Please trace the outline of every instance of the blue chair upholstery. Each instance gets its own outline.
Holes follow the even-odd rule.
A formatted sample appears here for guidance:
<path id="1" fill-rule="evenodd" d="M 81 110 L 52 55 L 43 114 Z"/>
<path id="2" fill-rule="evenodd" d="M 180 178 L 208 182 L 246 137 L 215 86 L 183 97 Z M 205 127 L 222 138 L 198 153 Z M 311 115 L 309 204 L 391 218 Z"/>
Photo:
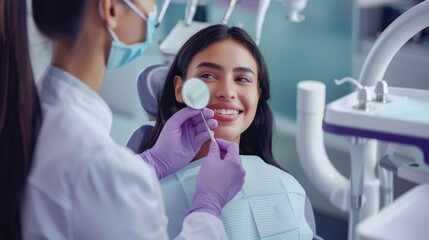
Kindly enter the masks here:
<path id="1" fill-rule="evenodd" d="M 169 68 L 169 66 L 164 64 L 150 66 L 141 71 L 138 75 L 137 84 L 137 88 L 140 102 L 150 121 L 156 120 L 158 108 L 158 102 L 161 97 L 162 91 Z M 146 141 L 152 130 L 154 126 L 148 125 L 143 125 L 134 132 L 128 141 L 126 146 L 132 150 L 137 154 Z"/>
<path id="2" fill-rule="evenodd" d="M 168 65 L 160 64 L 147 67 L 138 75 L 137 86 L 140 102 L 149 119 L 153 121 L 156 120 L 158 108 L 158 104 L 161 97 L 163 86 L 164 86 L 169 67 Z M 143 125 L 134 132 L 127 143 L 127 147 L 134 151 L 136 153 L 138 153 L 150 134 L 153 128 L 151 125 Z M 316 224 L 314 218 L 314 214 L 311 203 L 307 196 L 305 206 L 305 216 L 308 224 L 315 234 L 316 231 Z M 316 235 L 315 235 L 313 239 L 318 240 L 323 239 Z"/>

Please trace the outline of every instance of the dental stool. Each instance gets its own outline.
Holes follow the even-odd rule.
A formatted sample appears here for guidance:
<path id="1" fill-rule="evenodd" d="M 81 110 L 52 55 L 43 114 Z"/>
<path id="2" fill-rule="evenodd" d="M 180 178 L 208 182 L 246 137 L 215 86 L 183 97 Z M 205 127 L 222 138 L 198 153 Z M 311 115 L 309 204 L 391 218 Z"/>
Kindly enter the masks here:
<path id="1" fill-rule="evenodd" d="M 158 113 L 158 104 L 161 97 L 166 78 L 170 66 L 163 64 L 159 64 L 157 65 L 153 65 L 146 68 L 139 73 L 137 81 L 137 88 L 140 102 L 150 121 L 155 121 Z M 136 153 L 140 153 L 140 149 L 145 143 L 153 128 L 153 125 L 143 125 L 132 134 L 126 146 Z M 314 232 L 316 227 L 312 205 L 307 196 L 305 204 L 305 216 L 307 223 Z M 318 235 L 312 239 L 321 239 Z"/>
<path id="2" fill-rule="evenodd" d="M 150 66 L 141 71 L 138 75 L 137 82 L 137 87 L 139 99 L 142 106 L 147 115 L 149 121 L 155 121 L 157 116 L 159 99 L 161 98 L 162 92 L 167 74 L 170 66 L 163 64 L 159 64 Z M 153 125 L 144 125 L 134 131 L 128 142 L 126 146 L 136 153 L 140 153 L 140 149 L 145 143 L 153 128 Z"/>

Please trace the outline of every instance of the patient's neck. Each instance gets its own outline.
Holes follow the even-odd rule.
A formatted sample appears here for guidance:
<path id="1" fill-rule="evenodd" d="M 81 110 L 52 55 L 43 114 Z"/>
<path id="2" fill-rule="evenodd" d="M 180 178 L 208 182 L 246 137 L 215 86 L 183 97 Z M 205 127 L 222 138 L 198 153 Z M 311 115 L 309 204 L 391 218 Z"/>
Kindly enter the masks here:
<path id="1" fill-rule="evenodd" d="M 202 148 L 201 146 L 200 150 L 192 160 L 191 162 L 204 158 L 207 156 L 209 151 L 211 140 L 207 140 L 207 141 L 203 143 Z M 237 143 L 239 146 L 240 142 L 240 137 L 237 138 L 232 140 L 229 140 L 229 141 Z"/>
<path id="2" fill-rule="evenodd" d="M 210 144 L 210 140 L 209 140 L 205 142 L 200 149 L 200 150 L 197 154 L 192 161 L 198 160 L 203 158 L 207 156 L 209 150 Z"/>

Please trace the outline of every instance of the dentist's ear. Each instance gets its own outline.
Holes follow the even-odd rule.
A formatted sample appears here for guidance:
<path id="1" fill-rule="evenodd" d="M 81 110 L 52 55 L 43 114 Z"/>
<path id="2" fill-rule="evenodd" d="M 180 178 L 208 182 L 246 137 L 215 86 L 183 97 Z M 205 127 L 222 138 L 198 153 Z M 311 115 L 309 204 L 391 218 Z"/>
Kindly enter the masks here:
<path id="1" fill-rule="evenodd" d="M 182 92 L 183 81 L 181 77 L 177 75 L 174 78 L 174 83 L 175 95 L 176 101 L 180 103 L 184 103 L 182 96 L 181 90 Z"/>
<path id="2" fill-rule="evenodd" d="M 100 0 L 98 4 L 99 4 L 98 9 L 103 22 L 107 26 L 108 26 L 113 29 L 117 26 L 120 17 L 126 13 L 126 9 L 124 5 L 120 1 L 116 0 Z"/>

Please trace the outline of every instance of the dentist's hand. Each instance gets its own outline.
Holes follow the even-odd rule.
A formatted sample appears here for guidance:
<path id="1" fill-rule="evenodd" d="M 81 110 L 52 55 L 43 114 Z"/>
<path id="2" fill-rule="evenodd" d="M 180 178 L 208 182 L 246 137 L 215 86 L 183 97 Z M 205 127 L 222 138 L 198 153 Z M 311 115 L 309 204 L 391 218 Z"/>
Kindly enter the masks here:
<path id="1" fill-rule="evenodd" d="M 180 169 L 190 162 L 196 155 L 204 142 L 210 139 L 209 133 L 207 131 L 201 115 L 200 110 L 196 110 L 186 107 L 173 115 L 165 124 L 155 145 L 150 149 L 140 154 L 141 158 L 153 166 L 159 179 L 160 179 L 173 173 Z M 213 119 L 214 114 L 213 110 L 205 108 L 203 112 L 209 126 L 212 130 L 218 126 L 217 120 Z"/>
<path id="2" fill-rule="evenodd" d="M 237 144 L 220 139 L 216 139 L 217 143 L 211 141 L 209 153 L 205 160 L 203 160 L 200 171 L 197 178 L 196 187 L 196 192 L 194 196 L 191 210 L 189 210 L 187 214 L 194 212 L 205 212 L 210 213 L 220 218 L 221 209 L 239 192 L 244 183 L 245 171 L 242 166 L 239 154 L 239 148 Z"/>

